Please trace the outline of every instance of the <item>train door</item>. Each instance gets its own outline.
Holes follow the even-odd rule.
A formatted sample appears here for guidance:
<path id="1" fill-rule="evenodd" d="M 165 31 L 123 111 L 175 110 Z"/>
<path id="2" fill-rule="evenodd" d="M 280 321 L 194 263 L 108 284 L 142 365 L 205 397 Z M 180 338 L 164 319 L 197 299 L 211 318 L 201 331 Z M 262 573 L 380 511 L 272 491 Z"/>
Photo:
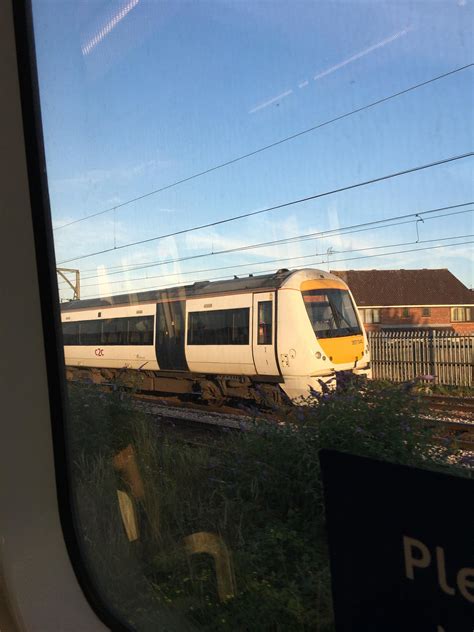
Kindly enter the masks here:
<path id="1" fill-rule="evenodd" d="M 276 340 L 276 297 L 275 292 L 266 292 L 253 295 L 253 354 L 257 374 L 266 375 L 278 375 L 279 371 L 276 360 L 276 352 L 275 348 Z"/>
<path id="2" fill-rule="evenodd" d="M 171 301 L 157 304 L 156 331 L 156 343 L 155 341 L 157 359 L 160 370 L 188 370 L 185 354 L 185 301 Z"/>

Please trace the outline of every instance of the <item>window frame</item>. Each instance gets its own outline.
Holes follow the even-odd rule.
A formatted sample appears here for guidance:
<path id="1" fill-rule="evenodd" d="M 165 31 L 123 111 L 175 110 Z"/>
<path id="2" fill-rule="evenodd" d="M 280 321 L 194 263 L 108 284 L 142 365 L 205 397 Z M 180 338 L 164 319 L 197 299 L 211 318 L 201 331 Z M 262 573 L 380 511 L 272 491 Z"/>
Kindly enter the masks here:
<path id="1" fill-rule="evenodd" d="M 466 322 L 472 322 L 472 308 L 469 306 L 458 306 L 454 307 L 451 307 L 450 312 L 450 316 L 451 322 L 461 323 Z"/>
<path id="2" fill-rule="evenodd" d="M 9 373 L 0 383 L 4 413 L 16 421 L 8 429 L 9 442 L 0 443 L 0 480 L 11 480 L 11 473 L 15 472 L 14 484 L 0 485 L 3 545 L 0 549 L 0 577 L 1 591 L 15 625 L 22 629 L 82 629 L 94 632 L 128 629 L 114 615 L 97 590 L 82 557 L 73 516 L 74 512 L 66 454 L 66 432 L 64 416 L 66 397 L 60 314 L 39 102 L 31 7 L 29 0 L 0 3 L 0 88 L 5 97 L 0 102 L 0 132 L 3 142 L 3 151 L 9 155 L 9 169 L 0 171 L 0 196 L 9 228 L 0 238 L 2 254 L 6 261 L 15 261 L 15 266 L 3 267 L 2 288 L 15 302 L 15 309 L 5 310 L 1 317 L 7 331 L 22 331 L 22 336 L 4 336 L 4 350 L 10 358 Z M 18 397 L 24 382 L 18 378 L 25 370 L 25 358 L 28 358 L 28 397 Z"/>
<path id="3" fill-rule="evenodd" d="M 363 314 L 362 320 L 364 324 L 380 324 L 380 308 L 365 308 L 362 310 Z"/>

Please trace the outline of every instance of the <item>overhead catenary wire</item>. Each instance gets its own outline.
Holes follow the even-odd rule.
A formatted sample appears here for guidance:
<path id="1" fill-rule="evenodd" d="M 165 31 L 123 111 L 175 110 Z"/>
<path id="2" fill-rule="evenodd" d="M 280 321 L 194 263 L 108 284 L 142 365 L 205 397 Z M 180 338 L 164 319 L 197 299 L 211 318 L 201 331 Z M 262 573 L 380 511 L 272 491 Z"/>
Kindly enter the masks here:
<path id="1" fill-rule="evenodd" d="M 309 201 L 381 182 L 394 178 L 432 168 L 467 158 L 472 157 L 474 152 L 468 152 L 466 153 L 457 155 L 420 165 L 367 180 L 355 183 L 334 189 L 293 200 L 259 210 L 245 213 L 232 217 L 185 229 L 162 235 L 127 243 L 122 245 L 70 258 L 59 262 L 59 265 L 92 257 L 148 243 L 166 238 L 220 225 L 227 223 L 273 211 L 278 210 Z"/>
<path id="2" fill-rule="evenodd" d="M 106 272 L 85 276 L 82 270 L 82 280 L 99 278 L 105 274 L 109 275 L 123 274 L 154 267 L 225 254 L 229 254 L 267 247 L 282 245 L 313 239 L 319 239 L 339 235 L 345 235 L 380 228 L 384 228 L 413 222 L 413 219 L 403 222 L 396 221 L 421 216 L 430 215 L 441 211 L 461 208 L 472 205 L 474 201 L 470 201 L 457 204 L 439 207 L 422 211 L 401 214 L 384 219 L 374 220 L 338 228 L 304 234 L 287 238 L 244 245 L 236 247 L 170 259 L 135 264 L 128 266 L 116 266 L 108 268 Z M 435 216 L 427 219 L 434 219 L 460 213 L 473 212 L 470 210 L 465 210 Z M 88 271 L 95 271 L 95 268 Z"/>
<path id="3" fill-rule="evenodd" d="M 298 257 L 281 257 L 276 259 L 268 260 L 261 262 L 254 262 L 242 264 L 234 264 L 203 269 L 187 271 L 176 273 L 168 273 L 157 275 L 127 278 L 113 281 L 109 281 L 107 277 L 110 275 L 106 272 L 102 275 L 97 275 L 93 277 L 85 277 L 85 280 L 96 278 L 100 279 L 103 277 L 107 278 L 107 282 L 110 284 L 126 283 L 162 278 L 173 276 L 178 276 L 184 274 L 193 274 L 203 272 L 207 272 L 248 267 L 254 265 L 270 263 L 276 263 L 301 258 L 305 258 L 317 256 L 313 253 L 309 255 L 302 255 Z M 393 226 L 399 226 L 408 223 L 413 223 L 413 219 L 408 221 L 395 223 L 384 226 L 380 226 L 370 229 L 360 229 L 343 233 L 347 235 L 368 230 L 374 230 L 378 228 L 385 228 Z M 427 221 L 449 216 L 456 215 L 462 213 L 473 213 L 474 209 L 460 211 L 441 215 L 435 217 L 427 218 Z M 98 286 L 104 279 L 91 283 L 82 284 L 81 288 Z M 399 245 L 405 245 L 411 243 L 422 243 L 428 240 L 416 240 L 418 241 L 408 242 Z M 361 250 L 369 250 L 373 248 L 379 248 L 384 246 L 379 246 L 358 249 Z M 321 238 L 312 238 L 316 240 Z M 300 242 L 291 242 L 295 244 Z"/>
<path id="4" fill-rule="evenodd" d="M 57 226 L 52 229 L 56 231 L 114 211 L 120 208 L 178 186 L 261 153 L 302 136 L 364 111 L 372 108 L 426 86 L 464 71 L 474 66 L 474 63 L 469 63 L 408 87 L 400 91 L 391 94 L 347 112 L 280 139 L 271 143 L 231 159 L 195 173 L 176 181 L 130 199 L 116 205 Z"/>
<path id="5" fill-rule="evenodd" d="M 445 244 L 433 246 L 396 251 L 388 253 L 373 254 L 339 259 L 332 259 L 331 264 L 362 259 L 378 257 L 386 257 L 399 254 L 403 254 L 458 246 L 472 244 L 474 243 L 474 241 L 467 241 L 451 244 Z M 152 290 L 166 289 L 170 285 L 166 285 L 162 286 L 154 286 L 137 289 L 133 292 L 140 292 Z M 328 262 L 321 260 L 308 262 L 305 266 L 295 266 L 294 270 L 305 268 L 312 265 L 322 265 Z M 275 272 L 274 268 L 267 270 L 263 270 L 255 271 L 255 274 L 269 274 Z M 220 277 L 216 277 L 206 280 L 209 281 L 215 281 L 228 279 L 229 275 Z M 95 298 L 98 294 L 91 294 L 87 296 L 83 296 L 83 299 L 90 298 Z M 452 237 L 456 239 L 461 237 Z M 440 241 L 443 239 L 439 239 L 435 241 Z M 321 255 L 312 255 L 316 257 Z M 420 242 L 411 242 L 414 243 L 422 243 Z M 182 287 L 186 287 L 184 283 Z M 180 287 L 179 285 L 174 287 Z"/>

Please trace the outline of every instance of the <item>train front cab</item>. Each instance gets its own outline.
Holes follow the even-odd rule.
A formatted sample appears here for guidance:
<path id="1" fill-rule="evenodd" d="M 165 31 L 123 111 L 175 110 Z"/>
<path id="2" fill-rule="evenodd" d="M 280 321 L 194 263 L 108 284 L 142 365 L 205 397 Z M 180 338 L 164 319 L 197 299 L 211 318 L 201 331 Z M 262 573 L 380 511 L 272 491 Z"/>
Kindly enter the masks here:
<path id="1" fill-rule="evenodd" d="M 293 401 L 300 401 L 311 396 L 313 392 L 320 393 L 324 387 L 334 388 L 342 371 L 371 377 L 369 345 L 364 328 L 360 320 L 355 302 L 349 289 L 343 281 L 335 276 L 322 271 L 304 270 L 291 275 L 283 285 L 278 294 L 278 353 L 280 368 L 284 381 L 282 388 Z M 292 314 L 292 326 L 288 326 L 287 314 Z"/>

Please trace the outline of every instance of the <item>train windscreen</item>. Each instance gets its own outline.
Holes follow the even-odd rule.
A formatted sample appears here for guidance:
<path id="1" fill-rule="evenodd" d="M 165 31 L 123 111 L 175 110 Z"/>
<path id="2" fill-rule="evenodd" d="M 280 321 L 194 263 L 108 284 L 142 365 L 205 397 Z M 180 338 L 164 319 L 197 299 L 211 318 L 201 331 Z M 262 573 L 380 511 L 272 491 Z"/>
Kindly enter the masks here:
<path id="1" fill-rule="evenodd" d="M 361 329 L 356 315 L 354 306 L 347 290 L 333 289 L 317 289 L 302 292 L 304 303 L 315 334 L 319 338 L 323 338 L 361 334 Z"/>

